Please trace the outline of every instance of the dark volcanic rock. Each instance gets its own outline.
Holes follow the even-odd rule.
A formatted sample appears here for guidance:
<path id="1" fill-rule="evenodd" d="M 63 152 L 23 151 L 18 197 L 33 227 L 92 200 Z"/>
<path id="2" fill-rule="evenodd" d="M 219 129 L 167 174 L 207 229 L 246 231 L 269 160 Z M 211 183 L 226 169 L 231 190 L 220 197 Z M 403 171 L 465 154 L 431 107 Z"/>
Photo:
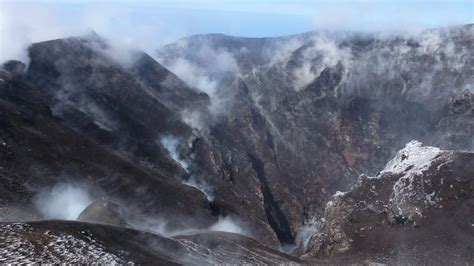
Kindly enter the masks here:
<path id="1" fill-rule="evenodd" d="M 235 213 L 254 229 L 256 237 L 277 246 L 277 238 L 268 224 L 263 206 L 253 189 L 248 191 L 249 186 L 259 187 L 253 180 L 256 175 L 246 175 L 235 188 L 221 177 L 224 167 L 220 155 L 214 156 L 214 144 L 195 134 L 195 130 L 182 122 L 181 112 L 186 111 L 192 112 L 206 110 L 209 103 L 208 96 L 192 89 L 146 54 L 141 53 L 134 64 L 127 66 L 120 65 L 105 54 L 106 44 L 96 37 L 86 37 L 62 39 L 34 44 L 29 48 L 31 60 L 27 73 L 6 83 L 0 91 L 5 100 L 29 113 L 20 116 L 35 120 L 38 113 L 45 121 L 33 126 L 42 133 L 43 125 L 53 122 L 53 127 L 68 132 L 64 146 L 44 147 L 51 150 L 41 154 L 52 154 L 60 159 L 55 163 L 46 164 L 41 160 L 32 160 L 36 166 L 41 165 L 42 170 L 31 173 L 29 168 L 23 169 L 21 175 L 42 176 L 44 171 L 49 171 L 46 185 L 52 185 L 50 181 L 61 179 L 57 176 L 62 172 L 74 177 L 79 176 L 108 193 L 113 189 L 115 198 L 124 199 L 128 203 L 142 205 L 136 210 L 145 209 L 148 215 L 165 215 L 173 213 L 171 220 L 176 221 L 187 215 L 180 211 L 188 209 L 189 213 L 200 212 L 205 215 L 192 221 L 187 219 L 177 223 L 169 221 L 170 226 L 206 227 L 221 214 Z M 145 182 L 140 175 L 126 178 L 120 169 L 109 169 L 117 173 L 100 172 L 90 175 L 83 169 L 108 167 L 114 165 L 113 160 L 103 165 L 84 163 L 96 157 L 85 150 L 70 147 L 69 134 L 74 135 L 120 160 L 147 175 L 150 180 Z M 175 193 L 165 186 L 152 184 L 158 182 L 172 183 L 184 191 L 193 190 L 192 197 L 200 193 L 197 189 L 181 184 L 182 180 L 189 180 L 191 175 L 202 184 L 212 187 L 220 183 L 219 195 L 225 195 L 224 199 L 218 198 L 210 205 L 201 199 L 191 200 L 193 204 L 183 204 L 181 200 L 165 199 L 167 193 Z M 198 159 L 204 164 L 192 165 L 190 174 L 175 161 L 160 141 L 163 136 L 172 136 L 179 140 L 179 151 L 184 159 L 197 158 L 193 153 L 205 155 Z M 141 203 L 126 200 L 137 193 L 148 199 Z M 72 152 L 80 161 L 71 162 L 72 166 L 59 162 L 69 157 Z M 38 145 L 37 140 L 27 137 L 28 146 Z M 32 178 L 25 186 L 36 187 L 31 184 L 42 179 Z M 48 108 L 45 112 L 30 113 L 40 107 Z M 114 184 L 117 180 L 124 185 L 120 190 Z M 245 149 L 240 148 L 239 155 L 248 153 Z M 247 160 L 244 167 L 251 169 Z M 37 153 L 23 155 L 27 158 Z M 52 150 L 60 147 L 62 152 Z M 176 198 L 181 198 L 180 193 L 176 193 Z M 99 179 L 102 184 L 95 184 Z M 245 199 L 244 194 L 251 195 Z M 218 160 L 216 165 L 213 157 Z M 5 131 L 11 130 L 6 126 Z M 162 194 L 161 189 L 167 190 Z"/>
<path id="2" fill-rule="evenodd" d="M 194 251 L 213 264 L 234 264 L 249 263 L 254 265 L 283 264 L 301 264 L 303 261 L 282 252 L 279 252 L 262 244 L 255 240 L 238 234 L 211 231 L 209 232 L 202 232 L 186 235 L 175 236 L 173 239 L 178 241 L 184 245 L 195 248 Z"/>
<path id="3" fill-rule="evenodd" d="M 77 219 L 78 221 L 94 223 L 115 225 L 116 226 L 127 226 L 123 209 L 118 204 L 104 200 L 105 199 L 101 199 L 95 201 L 88 206 L 81 212 Z"/>
<path id="4" fill-rule="evenodd" d="M 70 181 L 84 183 L 111 198 L 117 198 L 129 204 L 125 206 L 135 212 L 146 210 L 150 214 L 161 214 L 169 217 L 170 226 L 188 226 L 207 227 L 218 219 L 212 216 L 206 199 L 200 192 L 183 185 L 179 180 L 164 175 L 162 171 L 152 171 L 100 145 L 89 138 L 63 124 L 49 112 L 48 99 L 36 89 L 19 80 L 14 79 L 0 87 L 0 92 L 6 92 L 0 99 L 0 177 L 2 181 L 0 188 L 1 195 L 0 200 L 2 207 L 13 205 L 27 209 L 33 206 L 33 198 L 41 188 L 52 186 L 56 183 Z M 165 171 L 174 171 L 167 167 L 170 163 L 161 165 Z M 192 222 L 182 217 L 194 217 Z"/>
<path id="5" fill-rule="evenodd" d="M 20 61 L 12 60 L 8 61 L 3 64 L 3 69 L 9 72 L 14 76 L 18 75 L 23 73 L 26 67 L 26 65 Z"/>

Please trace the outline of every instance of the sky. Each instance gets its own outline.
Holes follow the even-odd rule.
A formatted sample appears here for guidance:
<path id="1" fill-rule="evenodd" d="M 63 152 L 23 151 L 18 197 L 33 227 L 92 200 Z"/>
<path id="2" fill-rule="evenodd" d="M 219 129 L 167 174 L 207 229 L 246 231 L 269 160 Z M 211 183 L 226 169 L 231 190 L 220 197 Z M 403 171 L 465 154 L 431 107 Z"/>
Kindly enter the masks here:
<path id="1" fill-rule="evenodd" d="M 12 1 L 0 0 L 0 52 L 10 49 L 11 43 L 35 42 L 81 34 L 92 29 L 104 36 L 117 40 L 125 45 L 133 45 L 145 50 L 155 49 L 183 37 L 194 34 L 217 33 L 249 37 L 266 37 L 287 35 L 321 29 L 338 30 L 377 31 L 395 30 L 400 31 L 410 31 L 436 27 L 474 23 L 474 1 L 452 0 L 448 1 L 394 0 L 361 1 L 273 0 L 181 0 L 135 1 L 131 0 L 99 1 L 60 0 Z"/>

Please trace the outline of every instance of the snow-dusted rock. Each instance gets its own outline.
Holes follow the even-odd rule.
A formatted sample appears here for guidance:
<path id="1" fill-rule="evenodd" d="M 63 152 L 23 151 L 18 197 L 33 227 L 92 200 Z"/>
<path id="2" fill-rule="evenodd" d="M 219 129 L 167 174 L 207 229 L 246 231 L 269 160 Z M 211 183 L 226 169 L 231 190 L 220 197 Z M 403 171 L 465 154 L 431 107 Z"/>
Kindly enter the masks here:
<path id="1" fill-rule="evenodd" d="M 399 151 L 393 159 L 388 162 L 384 169 L 377 176 L 394 175 L 400 176 L 394 184 L 389 200 L 388 205 L 390 210 L 396 217 L 400 217 L 416 223 L 416 220 L 423 216 L 422 210 L 429 204 L 435 206 L 437 201 L 440 201 L 436 197 L 436 191 L 433 191 L 429 188 L 431 181 L 425 173 L 429 170 L 432 165 L 438 162 L 437 158 L 443 155 L 443 163 L 449 163 L 452 152 L 448 151 L 443 151 L 436 147 L 422 146 L 421 142 L 413 140 L 407 144 L 405 148 Z"/>
<path id="2" fill-rule="evenodd" d="M 414 140 L 408 143 L 407 143 L 405 148 L 399 151 L 393 159 L 389 161 L 385 167 L 380 173 L 385 173 L 390 172 L 394 174 L 402 173 L 406 176 L 412 176 L 416 174 L 419 174 L 428 169 L 431 164 L 436 157 L 440 155 L 441 151 L 439 148 L 427 146 L 422 146 L 421 142 Z"/>
<path id="3" fill-rule="evenodd" d="M 324 216 L 320 223 L 319 234 L 313 237 L 307 250 L 310 255 L 325 257 L 343 253 L 349 256 L 354 255 L 371 258 L 383 258 L 390 262 L 417 263 L 431 261 L 435 263 L 465 263 L 474 261 L 474 252 L 472 244 L 474 240 L 472 222 L 474 218 L 473 208 L 474 204 L 474 153 L 447 151 L 434 147 L 427 147 L 416 141 L 411 141 L 388 162 L 385 168 L 374 177 L 360 176 L 351 190 L 345 193 L 335 193 L 326 208 Z"/>
<path id="4" fill-rule="evenodd" d="M 0 264 L 6 263 L 21 264 L 60 264 L 121 264 L 186 265 L 211 265 L 215 264 L 256 265 L 269 265 L 282 264 L 289 265 L 302 263 L 299 259 L 270 248 L 253 239 L 237 234 L 222 232 L 197 232 L 193 234 L 178 236 L 167 238 L 152 233 L 114 226 L 68 221 L 38 221 L 40 222 L 17 223 L 0 223 Z"/>
<path id="5" fill-rule="evenodd" d="M 0 263 L 12 263 L 16 264 L 33 263 L 46 263 L 50 264 L 69 263 L 78 263 L 111 264 L 124 263 L 124 261 L 115 255 L 107 252 L 105 247 L 101 243 L 97 242 L 91 234 L 85 231 L 77 232 L 81 235 L 79 236 L 53 230 L 38 230 L 32 225 L 25 223 L 13 223 L 11 224 L 0 224 Z"/>

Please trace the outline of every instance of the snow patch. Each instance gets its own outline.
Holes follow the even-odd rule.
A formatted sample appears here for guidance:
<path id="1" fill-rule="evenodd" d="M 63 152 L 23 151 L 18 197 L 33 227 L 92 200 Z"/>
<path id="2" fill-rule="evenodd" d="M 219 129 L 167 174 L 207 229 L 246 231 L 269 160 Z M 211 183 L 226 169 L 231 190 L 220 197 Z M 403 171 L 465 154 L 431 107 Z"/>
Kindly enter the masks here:
<path id="1" fill-rule="evenodd" d="M 326 204 L 326 209 L 327 209 L 333 206 L 334 204 L 335 203 L 331 200 L 332 201 L 328 201 Z"/>
<path id="2" fill-rule="evenodd" d="M 6 224 L 0 225 L 0 264 L 6 263 L 21 264 L 35 264 L 39 263 L 56 264 L 64 263 L 95 264 L 124 264 L 123 260 L 114 254 L 107 252 L 105 247 L 96 240 L 93 237 L 89 232 L 82 231 L 81 233 L 86 240 L 68 234 L 60 233 L 54 233 L 48 230 L 40 234 L 40 232 L 28 224 L 20 223 Z M 44 246 L 40 246 L 35 242 L 42 238 L 42 243 L 48 243 Z"/>
<path id="3" fill-rule="evenodd" d="M 398 152 L 394 159 L 388 162 L 382 173 L 390 173 L 402 175 L 394 184 L 392 193 L 389 200 L 393 211 L 397 214 L 416 222 L 416 218 L 423 217 L 421 204 L 428 205 L 434 205 L 436 201 L 435 197 L 435 193 L 427 193 L 425 189 L 425 183 L 429 181 L 423 179 L 423 172 L 429 169 L 433 162 L 442 152 L 439 148 L 426 146 L 422 146 L 422 142 L 412 141 L 406 145 L 406 147 Z"/>
<path id="4" fill-rule="evenodd" d="M 380 172 L 383 173 L 390 172 L 396 174 L 405 173 L 405 175 L 421 174 L 422 172 L 427 170 L 431 165 L 432 161 L 442 152 L 439 148 L 427 146 L 422 146 L 421 142 L 413 140 L 406 144 L 404 149 L 400 150 L 397 154 L 392 160 L 388 162 L 384 169 Z"/>
<path id="5" fill-rule="evenodd" d="M 335 197 L 339 197 L 343 196 L 347 194 L 347 192 L 336 191 L 336 193 L 332 196 Z"/>

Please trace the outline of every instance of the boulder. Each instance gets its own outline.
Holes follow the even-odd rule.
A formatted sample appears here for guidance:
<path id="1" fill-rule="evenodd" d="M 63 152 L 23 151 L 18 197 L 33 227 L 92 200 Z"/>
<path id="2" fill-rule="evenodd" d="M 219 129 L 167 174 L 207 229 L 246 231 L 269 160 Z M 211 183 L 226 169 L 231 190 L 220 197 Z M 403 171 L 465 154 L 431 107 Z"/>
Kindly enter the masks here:
<path id="1" fill-rule="evenodd" d="M 93 223 L 114 225 L 117 226 L 127 226 L 122 208 L 118 204 L 111 202 L 104 200 L 106 199 L 101 199 L 93 202 L 81 212 L 77 219 L 79 221 Z"/>

